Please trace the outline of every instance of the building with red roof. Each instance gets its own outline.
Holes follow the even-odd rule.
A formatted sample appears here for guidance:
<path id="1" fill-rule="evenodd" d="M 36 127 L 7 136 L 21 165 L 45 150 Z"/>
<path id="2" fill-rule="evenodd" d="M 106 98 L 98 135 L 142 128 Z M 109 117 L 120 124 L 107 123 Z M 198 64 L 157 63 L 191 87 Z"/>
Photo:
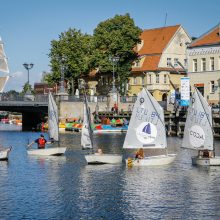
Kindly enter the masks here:
<path id="1" fill-rule="evenodd" d="M 177 25 L 173 26 L 165 27 L 144 30 L 140 36 L 141 42 L 136 48 L 137 52 L 139 56 L 139 60 L 133 65 L 131 74 L 129 78 L 129 95 L 137 95 L 143 87 L 146 87 L 153 95 L 158 101 L 166 100 L 171 91 L 179 88 L 180 84 L 180 78 L 187 72 L 185 71 L 187 62 L 186 53 L 187 44 L 191 42 L 191 39 L 187 33 L 181 25 Z"/>
<path id="2" fill-rule="evenodd" d="M 208 31 L 192 42 L 189 46 L 187 51 L 188 55 L 188 72 L 190 79 L 190 83 L 192 91 L 195 85 L 205 97 L 209 103 L 219 103 L 220 95 L 220 23 Z"/>

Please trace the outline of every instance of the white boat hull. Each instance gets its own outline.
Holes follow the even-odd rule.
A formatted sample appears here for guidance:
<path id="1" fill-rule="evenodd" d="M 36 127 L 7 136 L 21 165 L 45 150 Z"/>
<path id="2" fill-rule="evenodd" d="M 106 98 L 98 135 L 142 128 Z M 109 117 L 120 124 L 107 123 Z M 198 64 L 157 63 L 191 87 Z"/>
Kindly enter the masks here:
<path id="1" fill-rule="evenodd" d="M 88 164 L 117 164 L 122 163 L 122 155 L 112 154 L 87 154 L 89 155 L 85 155 L 85 158 Z"/>
<path id="2" fill-rule="evenodd" d="M 50 147 L 52 148 L 38 149 L 33 149 L 27 150 L 28 155 L 32 155 L 47 156 L 59 156 L 64 154 L 66 150 L 66 147 Z"/>
<path id="3" fill-rule="evenodd" d="M 209 166 L 220 166 L 220 157 L 218 156 L 213 157 L 209 158 L 204 158 L 196 156 L 194 157 L 192 157 L 192 164 L 194 165 Z"/>
<path id="4" fill-rule="evenodd" d="M 0 160 L 8 160 L 9 154 L 10 150 L 11 152 L 11 147 L 3 149 L 0 149 Z"/>
<path id="5" fill-rule="evenodd" d="M 126 159 L 126 165 L 129 166 L 153 166 L 166 165 L 171 163 L 175 160 L 176 154 L 167 154 L 169 155 L 164 155 L 152 156 L 146 157 L 142 159 Z"/>

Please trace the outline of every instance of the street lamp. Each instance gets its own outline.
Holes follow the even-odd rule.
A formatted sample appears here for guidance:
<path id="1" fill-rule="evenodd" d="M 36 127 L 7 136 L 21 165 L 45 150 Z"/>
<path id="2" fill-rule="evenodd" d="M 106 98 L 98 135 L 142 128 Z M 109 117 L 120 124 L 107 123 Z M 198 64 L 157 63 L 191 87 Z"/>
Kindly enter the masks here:
<path id="1" fill-rule="evenodd" d="M 109 59 L 112 63 L 113 67 L 113 81 L 112 92 L 116 92 L 115 83 L 115 67 L 114 69 L 115 65 L 115 63 L 116 65 L 119 60 L 119 57 L 117 56 L 114 57 L 110 56 Z"/>
<path id="2" fill-rule="evenodd" d="M 29 70 L 33 68 L 34 64 L 33 63 L 27 64 L 29 63 L 25 63 L 22 65 L 26 68 L 24 69 L 27 69 L 28 73 L 28 79 L 27 83 L 28 87 L 27 93 L 31 92 L 30 91 L 29 77 Z"/>

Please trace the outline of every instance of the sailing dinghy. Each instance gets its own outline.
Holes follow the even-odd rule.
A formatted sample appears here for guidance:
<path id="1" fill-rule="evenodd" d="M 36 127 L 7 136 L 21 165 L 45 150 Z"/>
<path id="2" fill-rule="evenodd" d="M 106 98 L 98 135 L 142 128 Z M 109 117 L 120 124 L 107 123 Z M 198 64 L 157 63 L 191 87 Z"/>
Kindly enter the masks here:
<path id="1" fill-rule="evenodd" d="M 126 164 L 129 166 L 141 166 L 164 165 L 169 164 L 173 162 L 177 154 L 167 154 L 167 143 L 165 126 L 164 119 L 164 110 L 149 92 L 145 87 L 139 94 L 135 103 L 132 113 L 127 133 L 125 139 L 123 147 L 125 149 L 142 149 L 146 152 L 150 149 L 165 149 L 166 153 L 161 155 L 151 156 L 145 156 L 141 159 L 136 158 L 130 158 L 126 159 Z"/>
<path id="2" fill-rule="evenodd" d="M 0 160 L 8 160 L 9 154 L 10 150 L 11 152 L 11 147 L 7 147 L 9 148 L 0 148 Z"/>
<path id="3" fill-rule="evenodd" d="M 58 143 L 58 146 L 56 147 L 50 147 L 42 149 L 31 149 L 27 150 L 27 153 L 30 155 L 51 156 L 57 156 L 62 155 L 65 153 L 66 149 L 66 147 L 60 147 L 59 144 L 59 132 L 58 113 L 58 109 L 55 101 L 51 93 L 52 92 L 49 92 L 48 103 L 48 126 L 49 136 L 51 140 Z"/>
<path id="4" fill-rule="evenodd" d="M 192 149 L 198 151 L 198 156 L 192 157 L 192 165 L 200 165 L 211 166 L 220 165 L 220 157 L 215 155 L 214 140 L 213 136 L 212 119 L 212 110 L 208 103 L 205 99 L 196 87 L 192 97 L 188 109 L 186 122 L 184 132 L 184 136 L 182 144 L 182 147 Z"/>
<path id="5" fill-rule="evenodd" d="M 83 149 L 87 149 L 91 150 L 91 154 L 89 154 L 85 155 L 85 158 L 88 164 L 117 164 L 122 163 L 122 155 L 114 154 L 105 154 L 101 152 L 101 150 L 100 148 L 98 153 L 93 153 L 93 131 L 91 127 L 91 123 L 90 110 L 88 106 L 88 102 L 86 94 L 84 94 L 84 111 L 83 109 L 84 114 L 82 130 L 81 135 L 81 144 Z"/>

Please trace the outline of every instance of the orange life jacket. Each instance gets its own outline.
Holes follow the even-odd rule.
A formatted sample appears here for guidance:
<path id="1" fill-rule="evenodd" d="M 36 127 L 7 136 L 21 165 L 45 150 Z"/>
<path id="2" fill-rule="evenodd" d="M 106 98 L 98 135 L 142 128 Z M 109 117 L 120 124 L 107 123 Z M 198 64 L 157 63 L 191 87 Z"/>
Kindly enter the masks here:
<path id="1" fill-rule="evenodd" d="M 39 142 L 39 147 L 44 147 L 46 142 L 47 141 L 43 138 L 39 138 L 38 144 Z"/>

